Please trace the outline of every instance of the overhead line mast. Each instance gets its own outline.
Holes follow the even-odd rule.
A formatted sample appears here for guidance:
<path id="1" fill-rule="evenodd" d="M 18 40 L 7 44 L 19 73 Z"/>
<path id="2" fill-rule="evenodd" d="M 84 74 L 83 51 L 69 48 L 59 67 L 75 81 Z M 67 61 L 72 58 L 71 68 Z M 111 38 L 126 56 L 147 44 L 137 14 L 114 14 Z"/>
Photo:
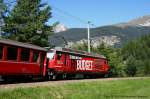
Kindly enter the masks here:
<path id="1" fill-rule="evenodd" d="M 87 26 L 88 39 L 88 50 L 89 54 L 91 51 L 90 44 L 91 46 L 90 41 L 90 21 L 88 21 Z"/>

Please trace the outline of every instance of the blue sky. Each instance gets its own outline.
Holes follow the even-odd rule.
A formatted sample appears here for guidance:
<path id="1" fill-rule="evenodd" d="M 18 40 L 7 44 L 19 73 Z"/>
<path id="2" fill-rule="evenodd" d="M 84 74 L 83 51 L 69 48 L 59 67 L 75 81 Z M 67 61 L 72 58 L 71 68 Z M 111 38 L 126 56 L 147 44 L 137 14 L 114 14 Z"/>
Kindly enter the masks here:
<path id="1" fill-rule="evenodd" d="M 54 7 L 58 8 L 73 15 L 78 17 L 86 21 L 88 21 L 88 20 L 95 24 L 96 26 L 100 26 L 118 23 L 122 22 L 126 22 L 132 19 L 142 16 L 146 15 L 150 15 L 150 0 L 43 0 L 43 2 L 48 2 L 48 3 L 52 8 L 53 18 L 49 20 L 49 24 L 51 24 L 56 21 L 58 21 L 63 24 L 64 24 L 68 27 L 84 27 L 87 25 L 79 21 L 74 18 L 67 16 L 56 9 L 52 7 Z"/>
<path id="2" fill-rule="evenodd" d="M 50 20 L 49 18 L 48 24 L 52 24 L 57 21 L 58 21 L 66 26 L 70 28 L 75 27 L 86 27 L 86 24 L 80 21 L 73 17 L 71 17 L 65 14 L 62 11 L 67 12 L 68 15 L 68 13 L 81 19 L 85 21 L 90 21 L 97 26 L 101 26 L 113 24 L 117 23 L 126 22 L 135 18 L 146 15 L 150 15 L 150 0 L 42 0 L 42 2 L 47 3 L 52 7 L 52 16 L 53 16 Z M 9 0 L 9 3 L 11 1 L 15 1 L 13 0 Z M 63 10 L 61 11 L 58 10 Z"/>

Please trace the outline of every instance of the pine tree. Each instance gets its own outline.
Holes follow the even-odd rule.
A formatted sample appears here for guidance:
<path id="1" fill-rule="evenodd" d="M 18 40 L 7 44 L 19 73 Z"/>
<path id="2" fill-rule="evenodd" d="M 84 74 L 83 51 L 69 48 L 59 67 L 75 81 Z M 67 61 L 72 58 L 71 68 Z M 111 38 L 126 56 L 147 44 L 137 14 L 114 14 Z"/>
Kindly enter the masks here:
<path id="1" fill-rule="evenodd" d="M 51 16 L 51 7 L 46 4 L 41 4 L 41 0 L 17 0 L 16 3 L 16 4 L 12 10 L 9 14 L 4 20 L 5 21 L 5 25 L 3 29 L 7 35 L 6 37 L 10 39 L 17 40 L 17 41 L 26 42 L 34 44 L 41 46 L 48 46 L 48 37 L 51 33 L 52 35 L 52 27 L 47 25 L 46 24 L 46 23 Z"/>

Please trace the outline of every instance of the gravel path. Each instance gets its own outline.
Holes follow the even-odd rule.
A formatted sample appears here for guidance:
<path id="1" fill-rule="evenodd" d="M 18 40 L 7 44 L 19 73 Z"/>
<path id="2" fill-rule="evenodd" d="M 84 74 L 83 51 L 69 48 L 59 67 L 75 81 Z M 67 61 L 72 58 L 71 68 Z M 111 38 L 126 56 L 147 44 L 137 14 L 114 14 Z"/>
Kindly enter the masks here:
<path id="1" fill-rule="evenodd" d="M 105 81 L 118 80 L 122 80 L 137 79 L 150 79 L 150 77 L 130 77 L 126 78 L 107 78 L 93 79 L 87 79 L 73 80 L 67 80 L 55 81 L 51 81 L 37 82 L 22 83 L 12 84 L 0 84 L 0 90 L 7 89 L 23 88 L 33 87 L 44 86 L 53 86 L 67 84 L 71 83 L 86 82 L 101 81 Z"/>

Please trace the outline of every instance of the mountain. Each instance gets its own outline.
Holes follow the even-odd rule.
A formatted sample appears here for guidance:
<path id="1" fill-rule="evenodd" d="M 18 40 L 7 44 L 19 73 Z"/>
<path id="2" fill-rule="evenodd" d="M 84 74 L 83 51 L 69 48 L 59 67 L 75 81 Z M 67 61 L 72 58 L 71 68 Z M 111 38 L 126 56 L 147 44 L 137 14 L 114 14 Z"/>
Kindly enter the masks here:
<path id="1" fill-rule="evenodd" d="M 65 25 L 61 24 L 58 24 L 54 27 L 53 28 L 54 33 L 58 33 L 64 31 L 66 31 L 68 29 Z"/>
<path id="2" fill-rule="evenodd" d="M 114 24 L 114 25 L 103 26 L 95 28 L 91 28 L 90 31 L 91 37 L 92 45 L 96 46 L 100 44 L 101 43 L 103 43 L 109 46 L 121 47 L 121 46 L 129 40 L 132 40 L 140 36 L 145 34 L 149 34 L 150 32 L 150 16 L 142 16 L 144 17 L 137 18 L 125 23 Z M 53 35 L 54 36 L 49 37 L 49 42 L 57 46 L 63 46 L 63 43 L 67 41 L 71 45 L 75 43 L 82 43 L 83 41 L 87 41 L 87 29 L 85 28 L 72 28 L 65 31 L 61 32 L 58 33 Z"/>
<path id="3" fill-rule="evenodd" d="M 124 27 L 127 26 L 145 26 L 150 27 L 150 15 L 146 15 L 148 16 L 143 16 L 132 20 L 126 23 L 124 23 L 116 24 L 116 26 Z"/>
<path id="4" fill-rule="evenodd" d="M 150 16 L 144 16 L 139 18 L 138 18 L 129 22 L 129 24 L 136 25 L 145 26 L 149 26 L 150 28 Z"/>

